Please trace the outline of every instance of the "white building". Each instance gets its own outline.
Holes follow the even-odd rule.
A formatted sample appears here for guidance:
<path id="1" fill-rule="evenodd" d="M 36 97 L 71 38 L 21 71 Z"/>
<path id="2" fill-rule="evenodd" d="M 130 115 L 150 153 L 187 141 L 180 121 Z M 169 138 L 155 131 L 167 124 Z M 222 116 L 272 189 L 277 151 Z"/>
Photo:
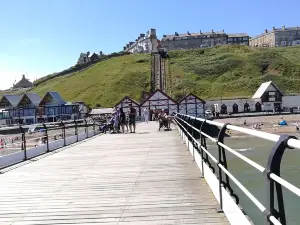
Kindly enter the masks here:
<path id="1" fill-rule="evenodd" d="M 141 111 L 142 111 L 146 108 L 150 111 L 154 109 L 163 110 L 170 115 L 175 112 L 175 113 L 178 112 L 178 106 L 177 102 L 165 93 L 158 89 L 157 90 L 150 94 L 141 104 Z"/>
<path id="2" fill-rule="evenodd" d="M 204 115 L 205 105 L 205 101 L 201 99 L 195 95 L 191 93 L 189 93 L 178 102 L 178 109 L 179 113 L 190 115 L 196 117 L 203 117 Z"/>
<path id="3" fill-rule="evenodd" d="M 140 34 L 140 36 L 134 41 L 136 42 L 129 42 L 127 45 L 123 47 L 124 51 L 124 52 L 137 53 L 151 53 L 153 49 L 155 51 L 156 51 L 158 46 L 158 42 L 156 34 L 156 29 L 151 29 L 145 34 Z"/>
<path id="4" fill-rule="evenodd" d="M 262 111 L 274 111 L 272 110 L 278 111 L 282 109 L 282 98 L 284 95 L 282 91 L 271 81 L 266 82 L 262 83 L 252 98 L 253 100 L 261 103 L 262 107 Z"/>
<path id="5" fill-rule="evenodd" d="M 278 111 L 287 111 L 290 109 L 295 108 L 300 109 L 300 96 L 285 96 L 283 92 L 271 81 L 269 81 L 261 84 L 251 99 L 244 98 L 240 99 L 228 99 L 210 100 L 206 101 L 205 108 L 207 110 L 209 110 L 223 114 L 232 113 L 258 112 L 267 111 L 271 112 Z"/>
<path id="6" fill-rule="evenodd" d="M 131 108 L 131 106 L 136 109 L 137 116 L 138 115 L 140 115 L 140 103 L 139 103 L 133 99 L 128 96 L 125 96 L 122 100 L 115 105 L 115 107 L 119 108 L 123 108 L 123 111 L 126 112 Z"/>
<path id="7" fill-rule="evenodd" d="M 211 110 L 215 112 L 218 112 L 222 114 L 233 113 L 237 113 L 252 112 L 256 111 L 257 102 L 251 99 L 247 99 L 243 98 L 244 99 L 228 99 L 210 100 L 206 101 L 205 107 L 207 110 Z"/>

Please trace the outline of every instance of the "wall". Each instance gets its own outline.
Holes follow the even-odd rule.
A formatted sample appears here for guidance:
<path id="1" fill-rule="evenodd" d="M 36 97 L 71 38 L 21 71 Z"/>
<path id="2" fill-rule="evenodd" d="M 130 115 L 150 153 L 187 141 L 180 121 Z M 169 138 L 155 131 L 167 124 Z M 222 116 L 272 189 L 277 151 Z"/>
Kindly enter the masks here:
<path id="1" fill-rule="evenodd" d="M 198 167 L 202 174 L 203 175 L 204 173 L 204 178 L 209 186 L 218 202 L 220 203 L 219 182 L 216 176 L 213 174 L 208 165 L 202 161 L 201 154 L 200 154 L 194 149 L 192 144 L 178 126 L 178 130 L 182 139 L 183 139 L 187 147 L 194 159 Z M 252 225 L 252 224 L 243 213 L 239 207 L 235 202 L 233 199 L 226 190 L 222 186 L 222 190 L 223 210 L 224 212 L 231 225 Z"/>
<path id="2" fill-rule="evenodd" d="M 2 168 L 19 163 L 25 160 L 25 152 L 23 151 L 19 151 L 8 155 L 1 156 L 0 159 L 0 168 Z M 39 146 L 29 149 L 28 148 L 26 152 L 27 156 L 27 160 L 43 154 L 47 153 L 47 145 L 45 144 L 40 146 Z M 58 149 L 64 147 L 64 141 L 65 140 L 61 139 L 49 143 L 49 150 L 50 152 L 56 149 Z M 94 136 L 94 131 L 89 131 L 87 136 L 87 134 L 86 133 L 82 133 L 78 135 L 78 141 L 84 140 L 88 137 L 90 137 Z M 76 142 L 77 140 L 77 136 L 71 136 L 66 138 L 66 145 L 69 145 Z M 96 130 L 96 135 L 100 133 L 100 132 Z"/>
<path id="3" fill-rule="evenodd" d="M 207 110 L 211 110 L 211 108 L 214 104 L 218 104 L 219 112 L 220 110 L 222 105 L 225 104 L 227 107 L 227 111 L 228 113 L 232 113 L 233 111 L 233 105 L 236 103 L 238 106 L 238 112 L 240 113 L 244 112 L 244 104 L 247 103 L 249 104 L 250 110 L 250 111 L 255 112 L 256 109 L 255 106 L 256 101 L 252 99 L 226 99 L 222 100 L 212 100 L 206 101 L 205 108 Z"/>
<path id="4" fill-rule="evenodd" d="M 285 108 L 293 108 L 297 107 L 296 108 L 300 107 L 300 96 L 283 96 L 282 99 L 282 107 Z"/>

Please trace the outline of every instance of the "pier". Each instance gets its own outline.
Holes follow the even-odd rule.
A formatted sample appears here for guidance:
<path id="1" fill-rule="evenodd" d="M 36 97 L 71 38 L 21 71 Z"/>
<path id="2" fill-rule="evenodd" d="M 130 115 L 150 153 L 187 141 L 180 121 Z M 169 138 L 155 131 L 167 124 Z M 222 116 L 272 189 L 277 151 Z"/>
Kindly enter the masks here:
<path id="1" fill-rule="evenodd" d="M 300 147 L 298 140 L 288 136 L 280 136 L 219 123 L 180 114 L 176 114 L 172 131 L 158 131 L 158 122 L 138 123 L 136 134 L 102 134 L 95 128 L 95 124 L 86 125 L 85 133 L 66 136 L 62 135 L 65 140 L 58 140 L 55 148 L 48 148 L 54 144 L 49 143 L 47 148 L 42 146 L 26 149 L 28 158 L 12 164 L 15 158 L 14 154 L 20 154 L 24 152 L 1 156 L 0 163 L 2 167 L 0 177 L 1 184 L 0 189 L 0 223 L 4 225 L 89 224 L 118 224 L 122 225 L 137 224 L 154 225 L 171 224 L 202 224 L 206 225 L 253 224 L 251 220 L 241 208 L 239 204 L 239 197 L 231 187 L 232 183 L 236 184 L 261 211 L 261 217 L 270 224 L 286 224 L 284 205 L 280 198 L 282 194 L 281 185 L 299 196 L 299 189 L 281 178 L 277 168 L 281 160 L 277 150 L 282 154 L 287 147 Z M 274 142 L 274 149 L 266 168 L 259 165 L 222 143 L 228 129 L 236 130 L 261 138 L 265 138 Z M 266 194 L 270 201 L 265 204 L 250 193 L 240 181 L 232 175 L 227 166 L 226 155 L 225 151 L 229 151 L 242 160 L 256 168 L 266 180 Z M 213 155 L 206 144 L 209 140 L 221 147 L 219 158 Z M 220 133 L 215 137 L 209 131 L 218 128 Z M 279 209 L 272 205 L 272 201 L 278 202 Z M 5 165 L 4 161 L 9 161 L 11 165 Z"/>

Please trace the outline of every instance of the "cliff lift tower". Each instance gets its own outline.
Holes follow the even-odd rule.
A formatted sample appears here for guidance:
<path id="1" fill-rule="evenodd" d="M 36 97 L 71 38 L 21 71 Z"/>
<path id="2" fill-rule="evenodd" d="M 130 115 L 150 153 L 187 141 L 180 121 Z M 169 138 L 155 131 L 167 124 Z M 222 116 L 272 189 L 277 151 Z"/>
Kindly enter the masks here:
<path id="1" fill-rule="evenodd" d="M 162 48 L 160 48 L 156 51 L 151 52 L 151 92 L 156 91 L 154 90 L 159 89 L 164 92 L 170 94 L 171 84 L 171 78 L 169 62 L 169 56 L 166 49 Z"/>

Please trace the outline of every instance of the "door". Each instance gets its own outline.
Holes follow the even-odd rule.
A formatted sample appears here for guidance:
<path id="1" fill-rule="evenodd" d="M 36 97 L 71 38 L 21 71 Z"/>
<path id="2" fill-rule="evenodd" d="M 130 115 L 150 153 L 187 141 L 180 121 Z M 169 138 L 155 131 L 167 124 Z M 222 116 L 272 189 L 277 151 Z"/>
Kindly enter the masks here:
<path id="1" fill-rule="evenodd" d="M 255 104 L 256 112 L 261 112 L 262 110 L 262 108 L 261 103 L 258 102 Z"/>
<path id="2" fill-rule="evenodd" d="M 238 106 L 235 102 L 235 104 L 233 104 L 232 108 L 233 106 L 233 113 L 238 113 Z"/>

